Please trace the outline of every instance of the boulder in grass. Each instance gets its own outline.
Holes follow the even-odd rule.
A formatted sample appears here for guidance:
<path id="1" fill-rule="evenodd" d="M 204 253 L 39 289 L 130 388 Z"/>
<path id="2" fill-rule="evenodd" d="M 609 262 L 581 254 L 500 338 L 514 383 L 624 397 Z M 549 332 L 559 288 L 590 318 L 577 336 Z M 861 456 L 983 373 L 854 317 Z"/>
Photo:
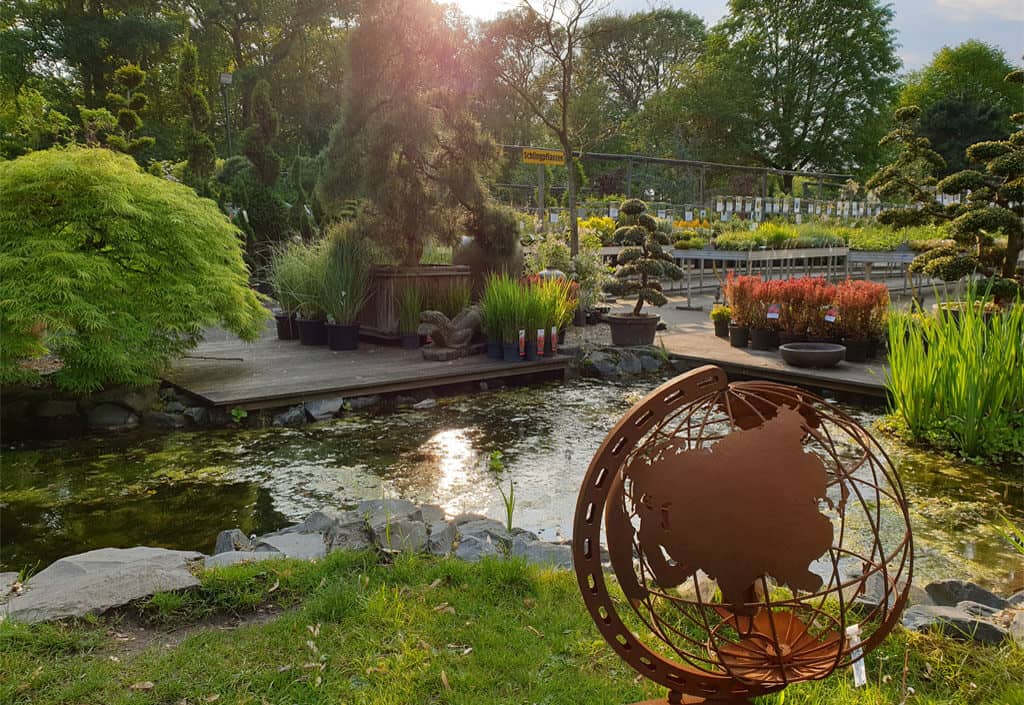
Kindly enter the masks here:
<path id="1" fill-rule="evenodd" d="M 199 582 L 191 571 L 191 563 L 204 557 L 202 553 L 145 547 L 124 548 L 104 548 L 60 559 L 29 579 L 22 594 L 11 597 L 0 609 L 13 621 L 30 622 L 48 621 L 99 614 L 160 592 L 180 590 L 198 586 Z"/>
<path id="2" fill-rule="evenodd" d="M 214 555 L 229 552 L 243 550 L 249 550 L 251 546 L 250 538 L 238 528 L 220 531 L 215 543 Z"/>
<path id="3" fill-rule="evenodd" d="M 278 551 L 288 558 L 310 560 L 323 558 L 326 554 L 326 546 L 324 538 L 320 533 L 286 533 L 264 536 L 259 539 L 254 547 L 253 551 Z"/>
<path id="4" fill-rule="evenodd" d="M 1009 602 L 973 582 L 955 579 L 947 579 L 930 583 L 924 589 L 936 605 L 954 607 L 960 602 L 967 601 L 979 603 L 1000 610 L 1010 606 Z"/>
<path id="5" fill-rule="evenodd" d="M 1004 628 L 984 619 L 978 618 L 956 607 L 917 605 L 909 608 L 904 612 L 902 622 L 907 629 L 920 632 L 927 632 L 938 628 L 945 636 L 962 641 L 972 641 L 988 645 L 1000 645 L 1010 637 L 1010 632 Z"/>

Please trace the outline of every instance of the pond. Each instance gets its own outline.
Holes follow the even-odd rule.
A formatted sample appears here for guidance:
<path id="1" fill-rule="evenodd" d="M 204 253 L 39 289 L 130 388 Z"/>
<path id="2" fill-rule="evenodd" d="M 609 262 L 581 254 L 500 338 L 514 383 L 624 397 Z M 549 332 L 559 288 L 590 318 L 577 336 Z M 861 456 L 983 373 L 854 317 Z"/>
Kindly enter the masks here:
<path id="1" fill-rule="evenodd" d="M 237 526 L 247 533 L 262 533 L 282 527 L 323 506 L 350 507 L 360 500 L 395 496 L 439 504 L 451 514 L 477 512 L 501 519 L 505 511 L 499 489 L 515 483 L 515 523 L 548 539 L 569 538 L 579 482 L 597 446 L 620 415 L 660 381 L 649 379 L 623 384 L 580 380 L 565 384 L 503 390 L 442 400 L 436 408 L 349 415 L 342 419 L 300 428 L 182 432 L 164 435 L 93 438 L 4 449 L 0 477 L 0 568 L 11 570 L 43 566 L 62 556 L 105 546 L 149 545 L 209 551 L 219 530 Z M 911 450 L 883 437 L 883 443 L 896 462 L 911 502 L 917 557 L 915 572 L 920 581 L 952 576 L 967 577 L 1004 591 L 1024 587 L 1024 561 L 1000 538 L 995 526 L 1000 513 L 1024 525 L 1024 478 L 1020 472 L 982 468 Z M 864 425 L 874 422 L 878 413 L 847 408 Z M 502 467 L 493 470 L 490 458 L 498 451 Z"/>

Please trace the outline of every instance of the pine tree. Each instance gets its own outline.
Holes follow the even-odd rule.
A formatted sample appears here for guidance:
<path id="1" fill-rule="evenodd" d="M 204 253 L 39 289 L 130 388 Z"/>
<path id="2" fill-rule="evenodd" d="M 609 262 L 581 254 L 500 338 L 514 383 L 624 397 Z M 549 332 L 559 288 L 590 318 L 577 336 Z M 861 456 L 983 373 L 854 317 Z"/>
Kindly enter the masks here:
<path id="1" fill-rule="evenodd" d="M 270 96 L 270 87 L 268 81 L 260 80 L 253 87 L 250 100 L 250 125 L 243 135 L 243 152 L 252 164 L 261 183 L 268 188 L 276 183 L 280 171 L 281 159 L 272 147 L 279 133 L 279 117 L 273 106 Z"/>
<path id="2" fill-rule="evenodd" d="M 110 148 L 136 156 L 143 150 L 155 144 L 155 138 L 148 136 L 136 136 L 144 123 L 139 114 L 148 105 L 148 96 L 140 90 L 146 79 L 146 72 L 134 64 L 127 64 L 114 71 L 114 80 L 122 93 L 109 92 L 106 97 L 108 102 L 117 112 L 116 117 L 117 131 L 107 134 L 106 143 Z"/>
<path id="3" fill-rule="evenodd" d="M 608 291 L 617 296 L 638 296 L 632 315 L 639 316 L 645 303 L 650 303 L 655 306 L 663 306 L 667 301 L 662 291 L 660 280 L 666 278 L 677 280 L 682 278 L 683 272 L 674 262 L 671 254 L 665 249 L 671 245 L 670 237 L 658 230 L 657 221 L 648 213 L 646 203 L 637 199 L 630 199 L 621 204 L 620 227 L 614 232 L 613 240 L 616 245 L 626 246 L 617 258 L 616 280 L 605 286 Z"/>

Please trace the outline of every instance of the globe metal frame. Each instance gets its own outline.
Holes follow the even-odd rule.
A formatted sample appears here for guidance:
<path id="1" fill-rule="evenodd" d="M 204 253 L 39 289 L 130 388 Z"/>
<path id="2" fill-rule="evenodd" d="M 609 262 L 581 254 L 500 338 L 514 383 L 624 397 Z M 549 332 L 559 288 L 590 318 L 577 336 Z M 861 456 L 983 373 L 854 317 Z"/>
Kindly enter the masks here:
<path id="1" fill-rule="evenodd" d="M 631 408 L 606 436 L 585 474 L 577 501 L 572 544 L 574 567 L 585 604 L 601 634 L 617 654 L 644 677 L 669 689 L 667 703 L 749 703 L 749 698 L 778 691 L 795 682 L 820 679 L 857 660 L 879 645 L 897 622 L 908 598 L 913 569 L 913 545 L 908 509 L 900 479 L 886 453 L 864 428 L 841 410 L 805 390 L 770 382 L 729 382 L 720 367 L 704 366 L 664 383 Z M 800 413 L 804 449 L 821 457 L 827 473 L 829 494 L 842 499 L 831 505 L 835 527 L 825 566 L 831 569 L 820 590 L 809 592 L 775 585 L 766 575 L 752 583 L 741 604 L 716 601 L 707 593 L 711 584 L 696 573 L 679 585 L 662 587 L 649 582 L 651 561 L 665 565 L 665 550 L 660 546 L 645 546 L 615 518 L 618 511 L 629 511 L 630 464 L 648 462 L 670 445 L 677 451 L 708 448 L 733 432 L 756 429 L 785 409 Z M 646 636 L 636 634 L 621 615 L 606 581 L 605 560 L 610 557 L 616 580 L 633 612 L 623 612 Z M 856 515 L 867 524 L 860 529 L 870 531 L 869 550 L 853 548 L 849 525 Z M 847 638 L 847 627 L 855 620 L 863 638 Z M 661 617 L 655 603 L 669 607 L 671 620 Z M 601 550 L 602 528 L 606 527 L 608 556 Z M 676 467 L 685 474 L 685 452 Z"/>

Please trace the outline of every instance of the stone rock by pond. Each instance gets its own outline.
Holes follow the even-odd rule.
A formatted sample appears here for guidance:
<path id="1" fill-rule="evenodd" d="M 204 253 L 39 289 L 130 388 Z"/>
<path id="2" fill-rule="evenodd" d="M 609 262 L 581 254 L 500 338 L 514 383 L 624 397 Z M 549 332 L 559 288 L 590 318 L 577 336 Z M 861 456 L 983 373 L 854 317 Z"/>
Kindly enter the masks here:
<path id="1" fill-rule="evenodd" d="M 204 556 L 200 553 L 191 551 L 177 551 L 160 548 L 136 547 L 127 549 L 111 548 L 99 549 L 58 560 L 28 580 L 21 594 L 11 596 L 7 603 L 0 606 L 0 612 L 15 621 L 26 622 L 48 621 L 103 613 L 108 610 L 163 591 L 174 591 L 198 586 L 200 581 L 191 573 L 191 564 Z"/>
<path id="2" fill-rule="evenodd" d="M 343 397 L 333 397 L 333 398 L 313 400 L 305 403 L 305 411 L 313 421 L 323 421 L 332 418 L 336 415 L 343 409 L 345 401 Z"/>
<path id="3" fill-rule="evenodd" d="M 428 550 L 432 555 L 443 556 L 448 555 L 452 552 L 455 541 L 457 537 L 457 531 L 454 522 L 442 521 L 434 521 L 429 524 L 429 531 Z"/>
<path id="4" fill-rule="evenodd" d="M 954 579 L 934 581 L 926 586 L 925 590 L 937 606 L 955 606 L 964 601 L 969 601 L 979 603 L 1000 610 L 1010 606 L 1009 601 L 972 582 Z"/>
<path id="5" fill-rule="evenodd" d="M 383 520 L 369 526 L 376 546 L 382 550 L 393 552 L 409 552 L 418 553 L 426 550 L 428 543 L 428 532 L 426 524 L 422 520 L 410 519 L 400 519 L 393 521 Z"/>
<path id="6" fill-rule="evenodd" d="M 215 542 L 214 555 L 228 552 L 252 549 L 251 542 L 249 537 L 238 528 L 236 528 L 219 532 Z"/>
<path id="7" fill-rule="evenodd" d="M 970 640 L 984 644 L 993 645 L 1000 645 L 1011 636 L 1009 630 L 985 619 L 978 618 L 957 607 L 918 605 L 909 608 L 903 613 L 902 624 L 908 629 L 920 632 L 928 632 L 936 628 L 940 629 L 947 637 L 963 641 Z"/>
<path id="8" fill-rule="evenodd" d="M 381 397 L 377 395 L 372 395 L 370 396 L 356 397 L 349 400 L 348 401 L 349 408 L 354 411 L 362 410 L 374 407 L 381 403 Z"/>
<path id="9" fill-rule="evenodd" d="M 580 370 L 583 375 L 600 377 L 606 379 L 614 379 L 656 372 L 671 364 L 662 351 L 652 346 L 641 346 L 636 348 L 616 347 L 602 348 L 589 351 L 580 361 Z"/>
<path id="10" fill-rule="evenodd" d="M 492 556 L 499 556 L 501 553 L 497 545 L 485 538 L 481 538 L 476 536 L 468 536 L 460 540 L 454 554 L 458 559 L 473 562 L 478 561 L 485 557 Z"/>
<path id="11" fill-rule="evenodd" d="M 106 431 L 114 431 L 129 430 L 139 427 L 139 416 L 132 410 L 114 403 L 101 403 L 88 412 L 87 425 L 91 430 Z"/>
<path id="12" fill-rule="evenodd" d="M 565 569 L 572 569 L 572 556 L 571 547 L 567 544 L 555 544 L 521 537 L 517 536 L 512 542 L 511 551 L 511 556 L 524 558 L 528 563 Z"/>
<path id="13" fill-rule="evenodd" d="M 307 420 L 305 407 L 300 404 L 286 409 L 275 415 L 271 425 L 276 426 L 295 426 L 304 424 Z"/>
<path id="14" fill-rule="evenodd" d="M 155 411 L 143 413 L 142 420 L 143 425 L 155 428 L 168 430 L 184 428 L 188 425 L 188 420 L 183 414 Z"/>
<path id="15" fill-rule="evenodd" d="M 639 357 L 635 354 L 628 350 L 621 350 L 619 356 L 619 361 L 616 367 L 618 374 L 622 376 L 630 376 L 640 374 L 644 369 Z"/>
<path id="16" fill-rule="evenodd" d="M 1024 607 L 1024 590 L 1020 590 L 1022 591 L 1017 592 L 1010 596 L 1007 600 L 1011 605 L 1017 606 Z"/>
<path id="17" fill-rule="evenodd" d="M 19 580 L 19 573 L 15 572 L 0 572 L 0 600 L 6 598 L 14 589 L 15 585 Z"/>
<path id="18" fill-rule="evenodd" d="M 412 408 L 415 410 L 427 410 L 435 408 L 437 405 L 437 400 L 432 398 L 428 398 L 414 404 Z"/>
<path id="19" fill-rule="evenodd" d="M 286 558 L 285 554 L 275 551 L 228 551 L 205 558 L 204 567 L 208 569 L 235 565 L 245 563 L 282 559 Z"/>
<path id="20" fill-rule="evenodd" d="M 324 537 L 321 533 L 283 533 L 261 537 L 253 547 L 253 552 L 266 551 L 278 551 L 288 558 L 308 560 L 323 558 L 326 554 L 327 548 Z"/>

